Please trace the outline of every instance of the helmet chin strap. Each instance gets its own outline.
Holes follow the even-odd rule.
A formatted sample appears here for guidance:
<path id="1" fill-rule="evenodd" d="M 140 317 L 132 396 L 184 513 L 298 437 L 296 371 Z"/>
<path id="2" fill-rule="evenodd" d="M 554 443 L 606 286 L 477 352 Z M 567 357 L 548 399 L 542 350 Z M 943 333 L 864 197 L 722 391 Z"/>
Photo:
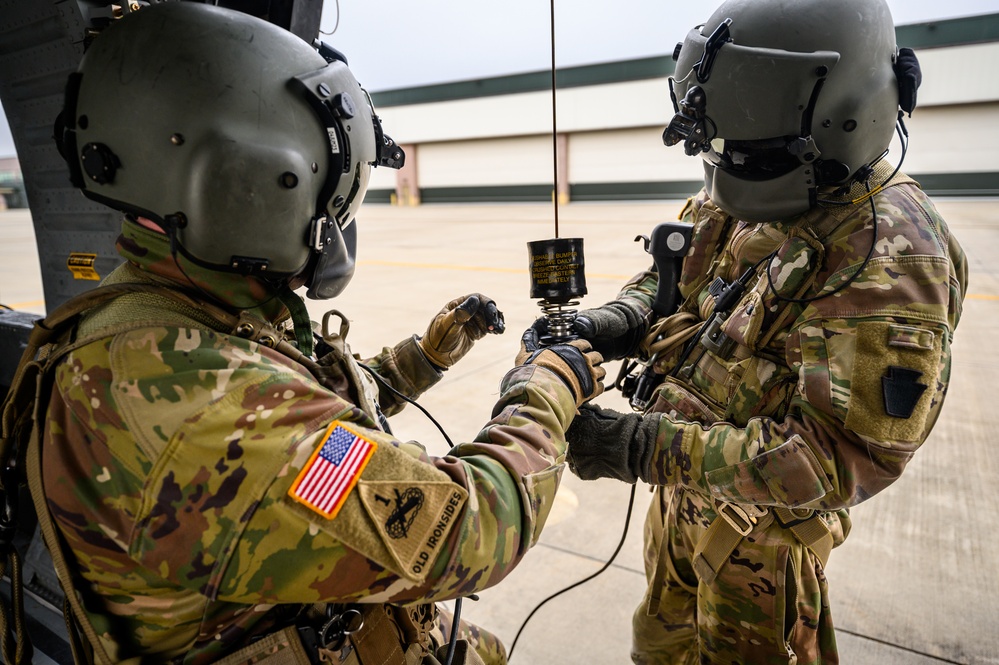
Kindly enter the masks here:
<path id="1" fill-rule="evenodd" d="M 276 296 L 290 313 L 296 341 L 300 351 L 307 356 L 312 356 L 314 348 L 314 341 L 310 316 L 304 301 L 291 288 L 290 284 L 286 282 L 278 288 Z"/>
<path id="2" fill-rule="evenodd" d="M 165 231 L 170 243 L 170 255 L 182 275 L 196 292 L 226 309 L 242 311 L 260 308 L 281 296 L 282 290 L 289 289 L 287 280 L 277 282 L 264 278 L 249 275 L 245 275 L 244 279 L 256 279 L 267 287 L 272 293 L 261 301 L 245 303 L 227 302 L 204 288 L 193 279 L 184 268 L 182 258 L 199 267 L 217 270 L 218 267 L 199 260 L 191 255 L 178 240 L 177 232 L 181 225 L 177 223 L 176 216 L 167 216 L 164 221 Z M 287 304 L 282 297 L 281 302 Z"/>

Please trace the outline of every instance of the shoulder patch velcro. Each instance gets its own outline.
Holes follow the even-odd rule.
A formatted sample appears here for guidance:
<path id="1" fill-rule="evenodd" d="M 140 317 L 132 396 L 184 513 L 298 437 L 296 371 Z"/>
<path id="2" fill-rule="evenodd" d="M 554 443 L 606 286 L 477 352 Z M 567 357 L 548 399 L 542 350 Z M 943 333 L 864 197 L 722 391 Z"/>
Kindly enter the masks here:
<path id="1" fill-rule="evenodd" d="M 452 482 L 388 480 L 372 481 L 361 480 L 358 485 L 359 497 L 384 544 L 404 575 L 417 580 L 425 579 L 435 561 L 467 498 L 467 490 Z"/>
<path id="2" fill-rule="evenodd" d="M 926 384 L 918 383 L 923 373 L 917 370 L 896 366 L 888 366 L 886 375 L 882 377 L 882 386 L 886 413 L 890 416 L 898 418 L 909 418 L 912 414 L 919 399 L 927 388 Z"/>
<path id="3" fill-rule="evenodd" d="M 321 439 L 322 443 L 311 456 L 288 491 L 289 497 L 329 519 L 335 517 L 358 480 L 364 468 L 377 448 L 377 444 L 355 432 L 339 421 L 333 421 Z"/>

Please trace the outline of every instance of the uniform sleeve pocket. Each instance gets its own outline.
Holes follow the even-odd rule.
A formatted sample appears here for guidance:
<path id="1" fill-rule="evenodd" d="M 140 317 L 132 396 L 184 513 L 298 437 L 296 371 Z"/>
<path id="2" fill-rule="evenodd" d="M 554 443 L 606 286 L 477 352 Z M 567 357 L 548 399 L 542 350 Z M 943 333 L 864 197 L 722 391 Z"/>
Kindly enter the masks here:
<path id="1" fill-rule="evenodd" d="M 941 333 L 930 329 L 887 322 L 863 322 L 857 326 L 856 355 L 853 367 L 845 425 L 854 432 L 881 442 L 914 442 L 920 440 L 924 432 L 939 374 L 942 344 Z"/>
<path id="2" fill-rule="evenodd" d="M 531 538 L 528 547 L 534 547 L 540 535 L 550 513 L 565 464 L 562 463 L 539 472 L 530 474 L 523 477 L 522 488 L 524 504 L 532 524 Z"/>

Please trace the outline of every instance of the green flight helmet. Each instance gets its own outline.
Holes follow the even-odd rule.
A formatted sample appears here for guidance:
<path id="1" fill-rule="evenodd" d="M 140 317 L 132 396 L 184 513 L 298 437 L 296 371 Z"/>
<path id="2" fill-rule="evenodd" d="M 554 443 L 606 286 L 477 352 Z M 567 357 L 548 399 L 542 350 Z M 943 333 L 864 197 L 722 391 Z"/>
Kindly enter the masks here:
<path id="1" fill-rule="evenodd" d="M 899 115 L 899 84 L 894 70 L 898 54 L 892 17 L 885 0 L 728 0 L 721 5 L 706 23 L 691 30 L 675 52 L 676 70 L 669 83 L 676 114 L 663 135 L 667 146 L 682 142 L 688 155 L 700 155 L 704 161 L 705 187 L 710 197 L 728 213 L 751 222 L 773 221 L 797 215 L 816 205 L 818 188 L 844 185 L 866 176 L 867 167 L 886 153 Z"/>
<path id="2" fill-rule="evenodd" d="M 66 104 L 55 129 L 59 147 L 70 166 L 72 180 L 91 200 L 156 221 L 171 237 L 174 248 L 190 260 L 208 268 L 257 276 L 277 283 L 303 277 L 310 298 L 330 298 L 340 293 L 352 276 L 356 238 L 354 217 L 365 195 L 372 165 L 401 167 L 405 154 L 383 133 L 368 96 L 354 78 L 341 54 L 323 44 L 318 49 L 278 26 L 237 11 L 191 2 L 168 2 L 143 7 L 114 22 L 96 37 L 67 85 Z"/>

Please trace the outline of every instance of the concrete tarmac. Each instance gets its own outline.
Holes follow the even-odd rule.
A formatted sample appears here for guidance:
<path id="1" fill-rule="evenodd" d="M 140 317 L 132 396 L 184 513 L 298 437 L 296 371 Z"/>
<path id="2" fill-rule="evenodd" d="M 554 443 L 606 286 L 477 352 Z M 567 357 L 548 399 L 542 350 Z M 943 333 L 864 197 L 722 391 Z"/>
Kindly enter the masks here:
<path id="1" fill-rule="evenodd" d="M 999 411 L 988 395 L 995 395 L 999 357 L 990 332 L 999 329 L 999 228 L 997 201 L 941 199 L 937 203 L 968 255 L 972 281 L 955 338 L 952 382 L 940 420 L 899 481 L 853 511 L 854 529 L 846 543 L 833 552 L 827 571 L 842 664 L 853 665 L 999 664 L 999 458 L 993 433 L 999 429 Z M 358 264 L 354 280 L 343 295 L 328 303 L 309 302 L 314 321 L 333 307 L 350 321 L 348 341 L 355 352 L 367 357 L 411 334 L 420 334 L 444 302 L 473 291 L 494 297 L 506 316 L 507 334 L 485 338 L 419 402 L 434 415 L 454 443 L 470 440 L 489 418 L 501 377 L 512 366 L 521 333 L 541 312 L 529 295 L 527 241 L 555 237 L 552 205 L 512 204 L 508 205 L 365 206 L 360 214 Z M 505 581 L 463 604 L 462 616 L 498 634 L 510 646 L 530 611 L 546 597 L 598 571 L 615 550 L 623 532 L 631 487 L 611 480 L 582 482 L 567 472 L 540 542 Z M 651 488 L 638 485 L 626 540 L 612 566 L 593 580 L 560 595 L 540 608 L 522 631 L 511 659 L 512 664 L 573 663 L 629 663 L 630 618 L 645 589 L 641 532 Z M 579 308 L 595 307 L 611 299 L 627 279 L 650 263 L 635 236 L 650 233 L 657 222 L 675 219 L 682 201 L 645 203 L 591 203 L 560 206 L 558 236 L 584 238 L 588 291 Z M 28 211 L 0 212 L 0 303 L 19 309 L 45 312 Z M 410 408 L 390 420 L 397 437 L 421 441 L 432 454 L 444 455 L 450 446 L 435 426 L 418 410 Z M 600 404 L 627 411 L 620 394 L 612 391 L 598 398 Z M 608 377 L 615 377 L 620 363 L 609 363 Z"/>

